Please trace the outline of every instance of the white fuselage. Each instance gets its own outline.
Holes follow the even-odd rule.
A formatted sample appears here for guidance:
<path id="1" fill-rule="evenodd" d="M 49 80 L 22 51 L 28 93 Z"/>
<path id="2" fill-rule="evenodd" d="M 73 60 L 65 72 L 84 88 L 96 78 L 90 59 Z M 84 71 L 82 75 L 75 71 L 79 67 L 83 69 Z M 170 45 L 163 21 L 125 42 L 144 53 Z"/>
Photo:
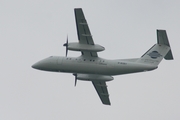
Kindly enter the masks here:
<path id="1" fill-rule="evenodd" d="M 90 59 L 80 56 L 81 57 L 64 57 L 56 56 L 52 56 L 50 57 L 40 61 L 33 65 L 34 68 L 41 70 L 57 72 L 75 73 L 88 74 L 109 75 L 116 75 L 132 73 L 139 72 L 147 71 L 152 70 L 157 68 L 157 66 L 154 66 L 140 63 L 136 62 L 137 60 L 138 59 L 116 60 L 109 60 L 97 57 L 93 59 L 92 58 Z"/>

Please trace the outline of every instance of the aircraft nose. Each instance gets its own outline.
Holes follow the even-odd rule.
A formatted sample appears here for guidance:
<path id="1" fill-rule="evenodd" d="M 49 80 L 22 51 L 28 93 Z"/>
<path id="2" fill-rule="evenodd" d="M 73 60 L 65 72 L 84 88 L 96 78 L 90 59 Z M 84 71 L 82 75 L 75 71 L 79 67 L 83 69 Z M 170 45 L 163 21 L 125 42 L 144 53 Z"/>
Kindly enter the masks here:
<path id="1" fill-rule="evenodd" d="M 42 60 L 41 60 L 38 62 L 32 65 L 31 67 L 35 69 L 46 71 L 56 71 L 57 63 L 57 57 L 50 57 L 46 58 Z"/>
<path id="2" fill-rule="evenodd" d="M 32 65 L 32 68 L 40 70 L 46 70 L 46 69 L 48 66 L 50 62 L 49 63 L 49 59 L 44 59 Z"/>
<path id="3" fill-rule="evenodd" d="M 37 69 L 41 69 L 42 67 L 41 63 L 39 62 L 38 62 L 34 64 L 33 63 L 32 68 Z"/>

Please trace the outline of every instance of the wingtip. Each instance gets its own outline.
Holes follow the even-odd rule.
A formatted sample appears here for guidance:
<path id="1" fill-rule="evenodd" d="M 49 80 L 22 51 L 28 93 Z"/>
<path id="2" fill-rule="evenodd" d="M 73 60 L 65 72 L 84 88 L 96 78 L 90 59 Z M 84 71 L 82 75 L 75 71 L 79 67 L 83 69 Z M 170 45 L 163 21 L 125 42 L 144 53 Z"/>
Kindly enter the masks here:
<path id="1" fill-rule="evenodd" d="M 111 103 L 104 103 L 102 104 L 107 105 L 111 106 Z"/>
<path id="2" fill-rule="evenodd" d="M 159 31 L 167 31 L 164 29 L 157 29 L 157 33 Z"/>
<path id="3" fill-rule="evenodd" d="M 82 8 L 74 8 L 74 10 L 82 10 Z"/>

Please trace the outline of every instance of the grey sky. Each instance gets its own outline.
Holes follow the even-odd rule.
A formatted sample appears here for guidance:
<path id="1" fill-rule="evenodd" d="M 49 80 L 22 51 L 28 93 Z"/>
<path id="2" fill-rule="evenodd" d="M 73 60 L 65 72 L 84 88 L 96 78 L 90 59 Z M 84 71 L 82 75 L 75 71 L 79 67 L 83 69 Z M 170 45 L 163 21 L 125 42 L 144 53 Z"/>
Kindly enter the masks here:
<path id="1" fill-rule="evenodd" d="M 128 0 L 124 1 L 120 0 L 102 1 L 104 0 L 54 0 L 48 1 L 38 0 L 34 1 L 30 0 L 25 1 L 23 0 L 0 0 L 0 53 L 1 57 L 0 64 L 0 120 L 54 120 L 58 119 L 67 120 L 90 120 L 94 119 L 107 120 L 113 119 L 134 120 L 176 120 L 180 119 L 180 95 L 179 66 L 180 54 L 179 56 L 180 37 L 179 33 L 180 29 L 180 2 L 177 0 L 136 0 L 138 1 Z M 95 43 L 102 45 L 107 49 L 103 52 L 99 53 L 99 56 L 110 59 L 139 57 L 151 47 L 156 41 L 156 29 L 166 29 L 172 49 L 175 61 L 167 61 L 163 60 L 158 69 L 152 72 L 115 76 L 115 80 L 107 83 L 112 105 L 106 106 L 102 104 L 91 82 L 77 81 L 77 87 L 74 87 L 74 77 L 70 74 L 45 72 L 32 69 L 31 65 L 40 60 L 49 56 L 54 55 L 65 56 L 64 42 L 68 33 L 69 38 L 69 42 L 78 42 L 77 37 L 74 14 L 74 7 L 83 8 L 84 13 L 90 28 Z M 73 52 L 69 51 L 68 56 L 76 56 L 81 55 L 77 52 Z"/>

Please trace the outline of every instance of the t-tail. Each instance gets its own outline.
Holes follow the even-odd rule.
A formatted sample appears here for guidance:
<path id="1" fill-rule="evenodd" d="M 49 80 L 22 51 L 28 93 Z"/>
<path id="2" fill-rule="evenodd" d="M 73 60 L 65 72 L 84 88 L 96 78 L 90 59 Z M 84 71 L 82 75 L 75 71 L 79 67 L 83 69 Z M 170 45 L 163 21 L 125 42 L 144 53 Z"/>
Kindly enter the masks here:
<path id="1" fill-rule="evenodd" d="M 156 66 L 161 62 L 163 58 L 167 60 L 173 60 L 173 57 L 170 45 L 168 39 L 167 35 L 165 30 L 157 30 L 157 44 L 153 45 L 145 54 L 140 57 L 142 58 L 139 58 L 138 62 L 146 64 L 154 65 Z"/>

